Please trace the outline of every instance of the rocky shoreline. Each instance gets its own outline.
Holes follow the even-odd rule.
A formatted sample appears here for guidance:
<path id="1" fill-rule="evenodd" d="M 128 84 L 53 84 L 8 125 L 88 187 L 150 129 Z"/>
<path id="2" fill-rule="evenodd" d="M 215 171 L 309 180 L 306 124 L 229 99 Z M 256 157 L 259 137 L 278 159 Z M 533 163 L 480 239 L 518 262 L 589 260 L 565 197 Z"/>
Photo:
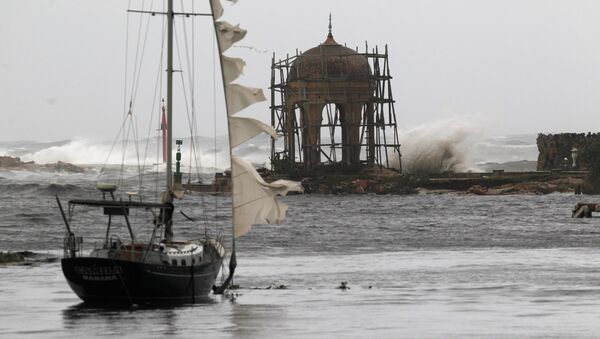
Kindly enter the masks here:
<path id="1" fill-rule="evenodd" d="M 10 252 L 6 252 L 0 251 L 0 265 L 32 265 L 38 263 L 43 263 L 55 262 L 59 259 L 53 255 L 47 254 L 37 253 L 29 251 Z"/>
<path id="2" fill-rule="evenodd" d="M 394 194 L 398 195 L 417 194 L 436 194 L 451 193 L 481 195 L 506 195 L 510 194 L 521 195 L 539 195 L 557 192 L 564 193 L 592 193 L 586 180 L 588 172 L 584 171 L 549 171 L 505 172 L 501 169 L 486 173 L 447 173 L 432 175 L 412 175 L 402 174 L 390 169 L 370 169 L 362 170 L 351 174 L 324 173 L 317 175 L 306 177 L 298 173 L 290 178 L 294 180 L 301 180 L 306 194 Z M 33 161 L 23 162 L 18 157 L 0 156 L 0 169 L 78 173 L 85 173 L 84 168 L 68 163 L 59 161 L 53 164 L 37 164 Z M 268 181 L 272 181 L 290 176 L 276 175 L 266 169 L 262 169 L 261 174 Z"/>
<path id="3" fill-rule="evenodd" d="M 19 157 L 4 156 L 0 156 L 0 169 L 11 170 L 39 171 L 59 172 L 76 173 L 85 173 L 84 169 L 78 166 L 68 163 L 60 161 L 56 163 L 50 164 L 37 164 L 32 161 L 25 162 L 21 161 Z"/>
<path id="4" fill-rule="evenodd" d="M 497 171 L 490 173 L 452 173 L 427 177 L 404 175 L 393 171 L 383 170 L 350 175 L 328 175 L 303 178 L 302 183 L 307 194 L 315 193 L 320 194 L 396 194 L 400 195 L 411 194 L 439 194 L 448 193 L 482 195 L 540 195 L 554 193 L 585 193 L 587 172 L 507 172 Z"/>

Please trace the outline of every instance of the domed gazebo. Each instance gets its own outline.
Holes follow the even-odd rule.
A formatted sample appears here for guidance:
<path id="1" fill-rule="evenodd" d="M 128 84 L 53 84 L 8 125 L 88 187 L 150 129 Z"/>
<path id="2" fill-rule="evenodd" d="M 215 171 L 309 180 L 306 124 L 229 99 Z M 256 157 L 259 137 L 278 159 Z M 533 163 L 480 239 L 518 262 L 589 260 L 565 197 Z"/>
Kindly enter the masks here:
<path id="1" fill-rule="evenodd" d="M 380 91 L 378 79 L 383 77 L 374 76 L 372 68 L 377 68 L 375 72 L 380 72 L 379 54 L 361 54 L 336 42 L 332 34 L 330 21 L 328 36 L 323 43 L 296 56 L 277 62 L 273 59 L 271 92 L 272 96 L 273 127 L 284 137 L 284 152 L 277 152 L 274 141 L 272 155 L 274 159 L 304 164 L 305 169 L 312 169 L 321 164 L 339 164 L 352 166 L 381 164 L 376 153 L 376 112 L 382 100 L 376 96 Z M 397 142 L 397 135 L 394 116 L 393 127 L 393 138 Z M 395 142 L 397 152 L 399 160 L 399 145 Z M 392 125 L 383 120 L 383 127 Z M 370 55 L 375 56 L 375 62 L 369 59 Z M 384 60 L 387 68 L 387 52 Z M 388 147 L 386 141 L 378 140 Z M 280 82 L 275 81 L 279 75 Z"/>

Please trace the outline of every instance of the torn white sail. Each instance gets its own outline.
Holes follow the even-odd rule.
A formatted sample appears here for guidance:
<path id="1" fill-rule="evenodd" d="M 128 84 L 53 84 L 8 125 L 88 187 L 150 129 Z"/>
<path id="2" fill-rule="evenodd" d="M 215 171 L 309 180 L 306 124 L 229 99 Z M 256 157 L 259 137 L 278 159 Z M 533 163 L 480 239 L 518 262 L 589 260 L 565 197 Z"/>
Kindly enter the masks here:
<path id="1" fill-rule="evenodd" d="M 239 27 L 239 25 L 234 26 L 226 22 L 222 21 L 216 21 L 215 24 L 216 32 L 218 36 L 217 38 L 221 54 L 228 49 L 236 42 L 244 38 L 247 32 L 247 31 Z"/>
<path id="2" fill-rule="evenodd" d="M 265 101 L 266 99 L 262 90 L 262 89 L 243 86 L 238 84 L 227 84 L 225 87 L 226 97 L 228 110 L 228 114 L 231 116 L 249 106 L 257 102 Z"/>
<path id="3" fill-rule="evenodd" d="M 221 17 L 222 16 L 224 11 L 222 6 L 220 2 L 220 0 L 211 0 L 211 5 L 213 13 L 213 16 L 215 20 Z"/>
<path id="4" fill-rule="evenodd" d="M 275 139 L 279 138 L 276 131 L 270 126 L 256 119 L 244 117 L 229 117 L 229 122 L 231 138 L 231 143 L 230 147 L 233 148 L 248 140 L 249 140 L 263 132 Z"/>
<path id="5" fill-rule="evenodd" d="M 225 84 L 229 84 L 243 74 L 243 70 L 246 64 L 244 60 L 240 58 L 234 58 L 223 55 L 221 55 L 222 64 L 222 68 Z"/>
<path id="6" fill-rule="evenodd" d="M 254 224 L 266 224 L 279 223 L 284 219 L 287 209 L 286 205 L 276 200 L 276 195 L 285 195 L 290 191 L 304 192 L 299 182 L 281 180 L 271 183 L 266 183 L 251 165 L 230 153 L 231 157 L 234 237 L 246 234 Z M 243 59 L 228 57 L 222 54 L 236 42 L 244 38 L 247 32 L 238 25 L 234 26 L 226 22 L 218 22 L 214 22 L 219 49 L 227 109 L 230 140 L 230 152 L 237 146 L 263 132 L 276 139 L 277 135 L 272 127 L 252 118 L 238 117 L 233 115 L 254 103 L 266 100 L 262 89 L 248 87 L 231 83 L 242 74 L 245 63 Z M 212 0 L 213 19 L 220 17 L 222 13 L 221 4 Z M 234 3 L 238 0 L 227 0 Z"/>
<path id="7" fill-rule="evenodd" d="M 233 211 L 234 229 L 234 236 L 238 237 L 247 233 L 253 224 L 273 224 L 280 223 L 285 217 L 287 210 L 287 205 L 276 200 L 276 195 L 285 195 L 290 191 L 304 192 L 300 183 L 286 180 L 279 180 L 272 183 L 266 183 L 253 167 L 253 166 L 240 158 L 232 156 Z"/>

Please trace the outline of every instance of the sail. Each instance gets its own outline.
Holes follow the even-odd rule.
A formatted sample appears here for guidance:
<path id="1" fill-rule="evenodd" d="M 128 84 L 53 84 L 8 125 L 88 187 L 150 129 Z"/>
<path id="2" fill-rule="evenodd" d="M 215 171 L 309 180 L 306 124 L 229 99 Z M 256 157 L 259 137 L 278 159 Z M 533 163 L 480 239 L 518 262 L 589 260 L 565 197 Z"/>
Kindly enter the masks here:
<path id="1" fill-rule="evenodd" d="M 237 237 L 244 235 L 249 231 L 252 225 L 259 224 L 278 224 L 285 218 L 287 210 L 287 205 L 275 199 L 277 195 L 285 195 L 290 191 L 304 192 L 302 186 L 297 182 L 285 180 L 279 180 L 272 183 L 266 183 L 252 165 L 240 158 L 233 156 L 232 161 L 233 204 L 234 222 L 234 236 Z"/>
<path id="2" fill-rule="evenodd" d="M 219 0 L 211 0 L 211 6 L 213 11 L 213 15 L 214 19 L 216 19 L 220 18 L 223 14 L 224 11 L 222 6 Z"/>
<path id="3" fill-rule="evenodd" d="M 226 22 L 220 21 L 216 21 L 215 25 L 217 36 L 218 43 L 221 54 L 231 47 L 235 42 L 239 41 L 244 38 L 247 32 L 238 25 L 234 26 Z"/>
<path id="4" fill-rule="evenodd" d="M 258 120 L 250 118 L 244 117 L 230 117 L 229 120 L 231 132 L 231 147 L 234 148 L 238 146 L 248 140 L 262 133 L 266 133 L 276 140 L 278 137 L 276 131 L 270 126 Z"/>
<path id="5" fill-rule="evenodd" d="M 226 98 L 228 109 L 228 114 L 232 115 L 240 111 L 253 104 L 258 102 L 265 101 L 266 99 L 262 90 L 262 89 L 244 86 L 237 84 L 227 84 L 226 87 Z"/>
<path id="6" fill-rule="evenodd" d="M 232 82 L 242 74 L 245 63 L 243 59 L 230 57 L 222 54 L 235 43 L 244 38 L 247 32 L 238 25 L 232 25 L 223 21 L 216 21 L 222 14 L 222 7 L 218 0 L 211 0 L 211 5 L 222 70 L 228 120 L 232 176 L 233 217 L 234 231 L 234 236 L 238 237 L 247 233 L 252 225 L 280 223 L 284 219 L 287 212 L 287 205 L 277 200 L 277 195 L 285 195 L 291 191 L 304 192 L 300 182 L 285 180 L 280 180 L 270 183 L 265 182 L 252 165 L 240 158 L 233 155 L 234 148 L 263 132 L 276 139 L 277 135 L 272 127 L 252 118 L 240 117 L 235 115 L 254 103 L 266 100 L 262 89 L 243 86 Z"/>
<path id="7" fill-rule="evenodd" d="M 225 84 L 229 84 L 243 74 L 243 70 L 245 65 L 245 61 L 240 58 L 235 58 L 229 57 L 222 55 L 221 57 L 223 64 L 222 68 Z"/>

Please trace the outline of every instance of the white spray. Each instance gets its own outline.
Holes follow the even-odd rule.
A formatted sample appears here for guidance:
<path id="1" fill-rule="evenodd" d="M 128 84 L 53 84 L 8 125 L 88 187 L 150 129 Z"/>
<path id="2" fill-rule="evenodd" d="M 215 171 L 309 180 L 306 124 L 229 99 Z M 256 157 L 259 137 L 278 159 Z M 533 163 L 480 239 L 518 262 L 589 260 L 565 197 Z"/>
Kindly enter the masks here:
<path id="1" fill-rule="evenodd" d="M 465 171 L 469 170 L 469 155 L 470 147 L 480 135 L 479 129 L 474 123 L 460 119 L 449 119 L 423 125 L 400 133 L 403 169 L 405 173 L 417 174 L 430 174 L 448 172 Z"/>

